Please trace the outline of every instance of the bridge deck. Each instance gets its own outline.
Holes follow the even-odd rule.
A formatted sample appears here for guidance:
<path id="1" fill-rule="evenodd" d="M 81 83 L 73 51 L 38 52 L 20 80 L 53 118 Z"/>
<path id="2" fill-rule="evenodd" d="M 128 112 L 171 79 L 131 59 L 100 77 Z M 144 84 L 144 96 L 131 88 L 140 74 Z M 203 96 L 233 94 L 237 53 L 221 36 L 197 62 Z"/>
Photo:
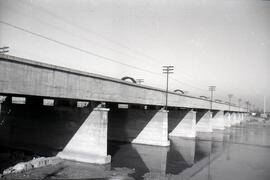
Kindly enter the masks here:
<path id="1" fill-rule="evenodd" d="M 104 76 L 52 65 L 2 54 L 0 57 L 0 94 L 29 95 L 56 98 L 66 98 L 82 100 L 87 100 L 107 102 L 128 103 L 134 104 L 153 105 L 164 106 L 165 98 L 165 92 L 164 90 L 148 86 L 136 84 Z M 196 97 L 178 94 L 173 92 L 169 92 L 168 99 L 168 106 L 175 107 L 182 107 L 204 109 L 209 109 L 210 105 L 210 101 Z M 220 110 L 228 110 L 228 104 L 213 102 L 213 109 Z M 230 111 L 239 111 L 239 106 L 232 106 Z M 246 112 L 246 108 L 240 108 L 240 111 Z"/>

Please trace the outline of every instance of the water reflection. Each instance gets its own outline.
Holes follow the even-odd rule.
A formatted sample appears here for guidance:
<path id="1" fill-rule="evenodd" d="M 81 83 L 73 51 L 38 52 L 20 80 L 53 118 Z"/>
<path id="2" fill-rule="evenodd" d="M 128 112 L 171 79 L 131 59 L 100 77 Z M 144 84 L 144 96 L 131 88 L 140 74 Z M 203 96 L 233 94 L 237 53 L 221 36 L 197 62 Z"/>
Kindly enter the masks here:
<path id="1" fill-rule="evenodd" d="M 269 126 L 252 125 L 248 123 L 246 124 L 241 124 L 227 129 L 223 131 L 217 130 L 212 133 L 200 133 L 196 139 L 185 139 L 177 137 L 170 137 L 171 144 L 170 147 L 161 147 L 133 144 L 127 144 L 111 142 L 109 151 L 112 155 L 112 168 L 117 167 L 125 167 L 135 169 L 134 178 L 137 179 L 223 179 L 228 175 L 222 172 L 225 168 L 229 172 L 235 170 L 230 168 L 230 164 L 238 168 L 239 171 L 247 167 L 236 166 L 239 153 L 245 153 L 248 143 L 253 143 L 255 149 L 261 146 L 265 146 L 267 149 L 270 144 L 269 139 L 270 135 Z M 267 150 L 262 151 L 270 157 L 270 152 L 268 148 Z M 270 160 L 266 167 L 269 168 Z M 231 179 L 235 179 L 232 175 Z M 244 177 L 248 179 L 246 175 Z"/>
<path id="2" fill-rule="evenodd" d="M 134 177 L 137 179 L 154 179 L 158 178 L 165 179 L 173 175 L 177 175 L 194 165 L 194 163 L 201 161 L 203 159 L 207 159 L 211 151 L 212 145 L 211 141 L 197 141 L 193 139 L 185 139 L 174 137 L 170 139 L 171 143 L 170 147 L 160 147 L 144 145 L 136 144 L 125 144 L 117 142 L 110 142 L 109 147 L 110 147 L 109 152 L 112 156 L 112 167 L 120 167 L 135 168 L 135 172 Z"/>
<path id="3" fill-rule="evenodd" d="M 266 124 L 255 122 L 251 122 L 232 127 L 222 131 L 215 131 L 209 134 L 199 134 L 196 139 L 185 139 L 177 137 L 170 138 L 171 143 L 170 147 L 161 147 L 136 144 L 124 143 L 109 141 L 108 148 L 109 155 L 112 155 L 112 163 L 106 166 L 84 165 L 69 162 L 64 164 L 63 169 L 56 176 L 62 178 L 68 177 L 71 178 L 80 177 L 85 178 L 89 177 L 93 178 L 106 177 L 112 177 L 116 175 L 127 178 L 131 176 L 135 179 L 165 179 L 188 180 L 217 180 L 236 179 L 251 180 L 255 179 L 262 180 L 270 180 L 270 122 Z M 97 174 L 103 174 L 103 176 Z"/>
<path id="4" fill-rule="evenodd" d="M 192 139 L 185 139 L 174 137 L 172 137 L 170 138 L 171 142 L 171 149 L 173 149 L 179 152 L 179 153 L 185 162 L 186 163 L 190 166 L 193 165 L 195 156 L 195 149 L 196 141 Z"/>

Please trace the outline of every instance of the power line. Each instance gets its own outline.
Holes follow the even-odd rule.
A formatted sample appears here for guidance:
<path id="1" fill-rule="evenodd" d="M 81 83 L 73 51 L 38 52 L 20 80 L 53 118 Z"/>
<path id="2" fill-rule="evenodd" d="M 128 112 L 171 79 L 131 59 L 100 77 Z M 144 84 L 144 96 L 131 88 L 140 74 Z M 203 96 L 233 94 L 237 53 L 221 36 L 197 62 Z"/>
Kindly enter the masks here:
<path id="1" fill-rule="evenodd" d="M 142 71 L 150 73 L 155 75 L 162 76 L 161 74 L 145 69 L 135 66 L 124 63 L 121 62 L 111 58 L 107 57 L 104 56 L 87 50 L 82 49 L 66 43 L 56 40 L 40 34 L 23 28 L 0 20 L 0 24 L 1 23 L 19 30 L 23 31 L 32 35 L 37 36 L 39 37 L 63 46 L 79 51 L 90 55 L 93 56 L 109 61 L 125 66 Z M 172 78 L 173 80 L 177 82 L 191 87 L 197 89 L 201 90 L 205 91 L 204 90 L 197 87 L 191 85 L 187 83 L 185 83 L 176 79 Z"/>
<path id="2" fill-rule="evenodd" d="M 92 30 L 88 28 L 83 27 L 77 24 L 72 23 L 69 21 L 60 16 L 55 14 L 56 13 L 51 13 L 50 11 L 46 10 L 43 8 L 39 6 L 35 5 L 32 3 L 28 3 L 28 5 L 33 6 L 39 9 L 53 17 L 56 17 L 62 21 L 68 24 L 76 27 L 76 28 L 80 27 L 80 29 L 81 29 L 87 32 L 87 33 L 91 33 L 107 41 L 117 45 L 123 48 L 127 49 L 131 52 L 136 53 L 134 54 L 142 56 L 155 63 L 158 62 L 159 62 L 160 65 L 162 65 L 161 62 L 151 56 L 148 55 L 139 51 L 138 51 L 131 49 L 127 46 L 122 44 L 123 43 L 116 42 L 111 39 L 106 37 L 103 35 Z M 195 79 L 199 82 L 197 78 L 195 78 L 182 70 L 181 72 L 187 77 L 189 77 L 189 79 L 191 79 L 195 80 Z M 203 84 L 203 86 L 207 86 L 205 84 L 201 83 L 198 84 Z M 114 51 L 116 51 L 111 48 L 108 48 Z M 197 87 L 193 86 L 191 87 L 193 87 L 197 88 Z M 203 89 L 198 88 L 200 89 L 201 91 Z M 205 90 L 203 90 L 203 91 L 207 91 Z M 180 83 L 182 83 L 181 81 Z M 186 83 L 189 86 L 188 84 Z"/>
<path id="3" fill-rule="evenodd" d="M 142 71 L 148 72 L 150 73 L 160 75 L 157 73 L 153 72 L 146 69 L 140 68 L 135 66 L 120 62 L 114 59 L 103 56 L 93 52 L 76 47 L 60 41 L 47 37 L 38 33 L 33 32 L 28 30 L 11 24 L 0 20 L 0 23 L 4 24 L 9 26 L 23 31 L 31 34 L 45 39 L 69 48 L 74 49 L 81 52 L 94 56 L 98 57 L 99 58 L 119 64 L 132 68 Z"/>
<path id="4" fill-rule="evenodd" d="M 183 84 L 193 88 L 196 89 L 200 90 L 204 92 L 207 91 L 207 90 L 200 88 L 197 87 L 184 82 L 178 80 L 174 78 L 170 78 L 173 80 L 181 84 Z"/>

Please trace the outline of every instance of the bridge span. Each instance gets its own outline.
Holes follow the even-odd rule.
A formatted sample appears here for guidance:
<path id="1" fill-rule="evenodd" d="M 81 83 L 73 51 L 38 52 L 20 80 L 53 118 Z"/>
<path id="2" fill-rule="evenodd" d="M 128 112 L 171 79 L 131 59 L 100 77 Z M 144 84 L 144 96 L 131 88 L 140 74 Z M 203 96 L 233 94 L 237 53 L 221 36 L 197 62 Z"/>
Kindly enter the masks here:
<path id="1" fill-rule="evenodd" d="M 213 102 L 213 107 L 210 112 L 210 100 L 172 92 L 168 92 L 168 109 L 164 111 L 165 97 L 165 91 L 157 88 L 128 82 L 113 78 L 52 65 L 17 57 L 0 54 L 0 95 L 7 97 L 0 105 L 0 119 L 3 115 L 6 120 L 0 127 L 1 136 L 0 140 L 12 146 L 11 138 L 14 146 L 22 143 L 56 147 L 59 151 L 58 156 L 66 159 L 101 164 L 110 162 L 110 157 L 107 153 L 107 140 L 125 141 L 142 144 L 161 146 L 170 146 L 169 136 L 195 138 L 198 132 L 212 133 L 214 129 L 223 130 L 246 120 L 247 111 L 245 108 L 227 104 L 220 102 Z M 22 106 L 13 102 L 13 97 L 23 97 L 27 100 Z M 89 103 L 84 107 L 77 107 L 75 103 L 83 101 Z M 44 100 L 53 100 L 53 108 L 44 104 Z M 20 112 L 24 117 L 22 121 L 17 119 Z M 37 136 L 44 140 L 30 138 L 33 136 Z M 14 122 L 20 123 L 20 127 L 16 126 Z M 30 112 L 26 117 L 25 112 Z"/>

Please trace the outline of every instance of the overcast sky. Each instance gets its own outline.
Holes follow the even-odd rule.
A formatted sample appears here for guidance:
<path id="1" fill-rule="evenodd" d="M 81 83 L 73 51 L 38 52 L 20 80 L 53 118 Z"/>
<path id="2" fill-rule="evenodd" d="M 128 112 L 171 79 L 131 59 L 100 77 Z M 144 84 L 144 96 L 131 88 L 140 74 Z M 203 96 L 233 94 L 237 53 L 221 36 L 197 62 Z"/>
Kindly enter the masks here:
<path id="1" fill-rule="evenodd" d="M 162 73 L 162 65 L 174 65 L 175 69 L 170 80 L 170 90 L 178 89 L 189 91 L 190 95 L 202 95 L 209 96 L 208 85 L 217 85 L 217 90 L 215 94 L 216 98 L 227 101 L 227 93 L 234 93 L 234 103 L 239 98 L 250 101 L 258 107 L 262 108 L 264 94 L 268 99 L 268 111 L 270 111 L 270 1 L 254 0 L 150 0 L 115 0 L 111 1 L 93 0 L 32 0 L 0 0 L 0 46 L 10 46 L 9 54 L 53 64 L 118 78 L 125 76 L 144 79 L 145 84 L 165 89 L 165 79 Z M 23 29 L 63 43 L 73 47 L 68 47 L 21 30 Z"/>

